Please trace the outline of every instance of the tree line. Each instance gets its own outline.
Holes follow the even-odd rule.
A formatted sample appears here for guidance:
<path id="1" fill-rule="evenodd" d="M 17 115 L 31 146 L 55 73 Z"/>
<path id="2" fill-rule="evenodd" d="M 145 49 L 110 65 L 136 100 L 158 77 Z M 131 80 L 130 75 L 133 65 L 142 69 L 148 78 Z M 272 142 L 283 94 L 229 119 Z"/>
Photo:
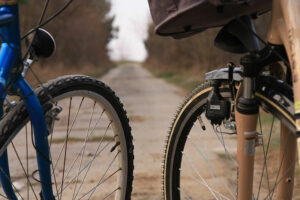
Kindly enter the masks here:
<path id="1" fill-rule="evenodd" d="M 75 1 L 60 15 L 44 27 L 48 31 L 52 34 L 56 41 L 56 51 L 52 58 L 47 60 L 41 60 L 41 65 L 62 65 L 66 67 L 76 68 L 88 66 L 101 67 L 109 65 L 110 61 L 108 55 L 107 44 L 114 36 L 116 30 L 112 25 L 114 18 L 108 16 L 111 4 L 105 0 L 89 0 L 87 1 Z M 22 34 L 36 26 L 40 17 L 45 1 L 35 0 L 22 0 L 20 4 L 20 21 Z M 46 19 L 54 13 L 64 5 L 67 1 L 55 0 L 51 0 L 48 7 L 45 18 Z"/>
<path id="2" fill-rule="evenodd" d="M 176 40 L 170 37 L 165 37 L 157 36 L 154 32 L 154 25 L 150 23 L 148 34 L 149 36 L 145 43 L 146 48 L 148 52 L 148 57 L 146 61 L 146 65 L 153 69 L 158 69 L 161 71 L 183 71 L 202 74 L 210 70 L 223 66 L 228 62 L 234 61 L 238 65 L 241 55 L 228 53 L 219 49 L 214 46 L 214 40 L 220 28 L 207 29 L 205 31 L 191 37 L 179 40 Z M 269 13 L 255 20 L 258 33 L 264 38 L 266 37 L 266 33 L 267 27 L 265 26 L 270 19 Z"/>

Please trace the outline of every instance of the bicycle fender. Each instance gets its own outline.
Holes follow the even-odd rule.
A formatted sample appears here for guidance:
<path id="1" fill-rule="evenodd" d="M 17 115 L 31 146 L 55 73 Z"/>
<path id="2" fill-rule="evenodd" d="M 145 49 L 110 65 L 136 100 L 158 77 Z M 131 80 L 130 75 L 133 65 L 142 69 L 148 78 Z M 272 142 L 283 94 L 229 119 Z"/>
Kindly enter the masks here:
<path id="1" fill-rule="evenodd" d="M 229 80 L 229 73 L 228 68 L 222 68 L 220 69 L 211 71 L 205 74 L 205 80 Z M 242 72 L 241 68 L 239 66 L 238 68 L 234 68 L 233 72 L 233 76 L 232 77 L 234 81 L 241 81 L 243 79 Z"/>

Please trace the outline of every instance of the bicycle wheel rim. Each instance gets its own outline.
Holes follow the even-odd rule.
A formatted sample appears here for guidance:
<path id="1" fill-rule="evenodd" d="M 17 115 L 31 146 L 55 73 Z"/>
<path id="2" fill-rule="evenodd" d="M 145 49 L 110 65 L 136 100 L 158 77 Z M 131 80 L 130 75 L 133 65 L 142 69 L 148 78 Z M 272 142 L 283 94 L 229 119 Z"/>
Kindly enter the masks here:
<path id="1" fill-rule="evenodd" d="M 203 171 L 206 176 L 210 175 L 217 171 L 217 174 L 222 174 L 219 169 L 221 165 L 224 169 L 227 164 L 224 166 L 226 162 L 220 163 L 220 159 L 216 159 L 214 162 L 210 161 L 209 164 L 212 165 L 219 161 L 218 167 L 213 169 L 203 167 L 203 165 L 208 166 L 208 162 L 194 162 L 194 161 L 201 150 L 203 154 L 203 144 L 205 147 L 205 140 L 201 142 L 195 140 L 199 137 L 203 137 L 207 131 L 202 130 L 201 125 L 198 121 L 197 118 L 201 112 L 205 112 L 205 108 L 206 98 L 210 90 L 212 89 L 208 83 L 199 89 L 185 102 L 174 121 L 167 143 L 166 148 L 163 174 L 164 190 L 164 199 L 236 199 L 237 189 L 237 174 L 238 168 L 237 166 L 236 155 L 230 155 L 233 159 L 230 166 L 236 170 L 228 170 L 231 171 L 230 180 L 228 179 L 219 180 L 218 183 L 229 195 L 218 191 L 215 186 L 205 190 L 201 190 L 201 186 L 197 185 L 200 181 L 202 185 L 208 183 L 211 183 L 202 175 Z M 188 157 L 185 161 L 189 166 L 191 168 L 198 166 L 201 170 L 195 173 L 193 177 L 188 178 L 193 179 L 198 178 L 198 180 L 194 180 L 193 184 L 188 183 L 186 188 L 182 188 L 184 177 L 180 174 L 187 173 L 183 166 L 184 163 L 184 157 Z M 189 134 L 195 129 L 193 125 L 195 121 L 198 126 L 196 139 L 189 143 L 194 136 Z M 229 89 L 224 88 L 220 90 L 223 97 L 231 97 Z M 264 191 L 255 189 L 254 194 L 255 198 L 262 198 Z M 210 141 L 206 145 L 208 149 L 214 149 L 211 151 L 216 151 L 217 147 L 215 147 L 214 142 Z M 186 149 L 192 147 L 197 154 L 185 153 Z M 196 195 L 194 196 L 189 196 L 188 191 L 190 190 L 194 191 Z M 229 142 L 234 145 L 229 145 L 232 152 L 232 146 L 234 146 L 233 151 L 236 147 L 236 143 Z M 236 137 L 233 135 L 225 134 L 224 138 L 227 137 Z M 254 184 L 259 185 L 261 180 L 259 178 Z M 229 156 L 225 154 L 217 156 L 221 157 Z M 205 115 L 202 115 L 202 120 L 205 121 Z M 225 186 L 224 182 L 231 182 Z M 274 198 L 277 195 L 272 194 Z M 266 139 L 265 147 L 268 140 Z M 261 155 L 263 153 L 257 152 Z M 223 148 L 222 145 L 218 145 Z"/>
<path id="2" fill-rule="evenodd" d="M 58 106 L 63 98 L 65 100 L 69 103 L 71 98 L 73 98 L 72 102 L 77 101 L 77 103 L 83 99 L 82 107 L 84 107 L 84 102 L 88 99 L 92 99 L 92 104 L 87 108 L 91 109 L 95 101 L 95 107 L 99 107 L 99 111 L 101 110 L 105 110 L 105 113 L 102 113 L 102 120 L 104 114 L 108 116 L 105 116 L 112 121 L 113 121 L 107 131 L 114 135 L 109 136 L 113 141 L 114 145 L 107 146 L 108 150 L 115 146 L 114 152 L 119 152 L 115 159 L 115 163 L 117 161 L 119 170 L 113 174 L 116 179 L 113 185 L 118 186 L 109 191 L 98 194 L 93 191 L 85 196 L 77 194 L 72 194 L 71 197 L 67 195 L 64 188 L 62 199 L 81 199 L 89 198 L 92 192 L 93 198 L 98 197 L 104 199 L 104 198 L 111 199 L 128 199 L 128 189 L 130 181 L 128 178 L 130 178 L 130 173 L 128 176 L 128 165 L 130 162 L 128 157 L 129 153 L 127 147 L 128 149 L 128 138 L 125 138 L 124 127 L 124 122 L 120 118 L 122 114 L 116 111 L 115 108 L 108 99 L 108 96 L 103 96 L 96 92 L 89 86 L 85 90 L 81 90 L 74 88 L 70 87 L 61 94 L 54 94 L 54 100 L 58 102 Z M 79 121 L 83 121 L 80 119 L 80 115 L 83 120 L 84 116 L 86 116 L 83 112 L 72 108 L 67 108 L 64 112 L 73 112 L 73 116 L 77 114 Z M 75 136 L 70 135 L 69 139 L 73 140 L 67 145 L 72 148 L 72 143 L 83 142 L 84 138 L 79 138 Z M 93 143 L 97 140 L 101 140 L 100 135 L 96 137 L 87 139 L 86 149 Z M 92 121 L 91 123 L 92 128 L 96 130 L 98 129 L 97 124 L 92 124 L 95 120 L 96 112 L 94 112 L 94 118 L 85 119 L 87 121 Z M 36 180 L 34 184 L 34 188 L 38 183 L 38 177 L 37 173 L 33 173 L 29 173 L 30 179 L 33 179 L 34 175 Z M 52 142 L 52 147 L 56 145 L 62 144 L 62 138 L 56 138 L 53 136 L 56 142 Z M 106 176 L 101 177 L 94 173 L 91 177 L 97 180 L 101 179 L 104 180 L 108 177 Z M 83 153 L 81 154 L 85 156 L 79 156 L 78 160 L 82 160 L 85 157 L 90 157 L 93 155 L 85 155 Z M 80 180 L 72 179 L 78 181 L 77 188 L 84 188 L 84 183 L 82 187 Z M 34 195 L 33 195 L 28 199 L 34 198 L 39 196 L 39 191 Z M 103 143 L 110 138 L 107 137 L 102 140 Z M 77 128 L 84 129 L 88 127 L 78 126 Z M 71 117 L 69 125 L 71 126 L 73 120 Z M 19 133 L 13 141 L 18 140 Z M 59 117 L 63 114 L 64 110 L 57 116 Z M 16 124 L 19 126 L 25 126 L 23 122 L 22 124 Z M 21 128 L 18 127 L 13 128 L 17 131 Z M 20 195 L 21 191 L 16 191 L 17 195 Z M 56 194 L 60 192 L 55 191 L 56 196 L 61 196 Z M 101 166 L 95 166 L 100 169 Z M 52 137 L 53 133 L 48 136 Z M 12 176 L 12 180 L 17 178 L 13 177 Z M 27 130 L 28 134 L 31 130 Z M 29 142 L 29 134 L 27 139 Z M 45 102 L 44 105 L 45 105 L 49 102 Z M 19 146 L 16 143 L 15 147 Z M 106 126 L 104 129 L 108 129 Z M 53 160 L 53 166 L 55 163 Z M 53 178 L 51 182 L 54 182 Z M 102 187 L 104 185 L 98 185 Z M 61 197 L 57 198 L 61 200 Z M 75 127 L 77 125 L 72 125 Z M 55 134 L 57 132 L 54 130 Z M 25 197 L 28 195 L 26 193 Z M 85 172 L 81 173 L 84 174 Z M 12 187 L 16 188 L 15 186 Z M 52 155 L 53 158 L 53 152 Z"/>

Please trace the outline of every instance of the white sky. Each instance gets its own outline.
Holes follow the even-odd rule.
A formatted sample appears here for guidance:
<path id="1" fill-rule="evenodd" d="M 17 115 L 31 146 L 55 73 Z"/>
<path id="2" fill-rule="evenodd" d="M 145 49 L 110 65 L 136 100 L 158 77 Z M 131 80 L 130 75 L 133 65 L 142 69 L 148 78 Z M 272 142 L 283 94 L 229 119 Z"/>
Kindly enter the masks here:
<path id="1" fill-rule="evenodd" d="M 109 43 L 110 55 L 112 59 L 117 60 L 125 60 L 142 61 L 146 58 L 147 54 L 143 41 L 147 38 L 147 28 L 149 23 L 151 19 L 147 0 L 111 0 L 112 6 L 111 14 L 116 16 L 115 17 L 114 25 L 119 27 L 119 31 L 118 38 L 114 40 Z"/>

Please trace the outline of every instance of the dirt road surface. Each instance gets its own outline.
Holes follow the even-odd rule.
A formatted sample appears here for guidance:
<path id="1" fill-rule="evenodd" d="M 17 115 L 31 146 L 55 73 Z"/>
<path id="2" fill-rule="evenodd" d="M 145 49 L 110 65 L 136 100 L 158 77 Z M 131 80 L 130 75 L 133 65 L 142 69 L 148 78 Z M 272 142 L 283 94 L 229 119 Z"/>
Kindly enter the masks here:
<path id="1" fill-rule="evenodd" d="M 123 65 L 112 70 L 100 79 L 110 86 L 117 94 L 120 98 L 128 114 L 134 140 L 134 152 L 135 156 L 134 163 L 135 166 L 132 199 L 137 200 L 156 200 L 161 199 L 161 171 L 162 153 L 166 136 L 177 108 L 183 100 L 185 95 L 184 91 L 172 85 L 161 79 L 155 77 L 147 70 L 137 65 Z"/>

